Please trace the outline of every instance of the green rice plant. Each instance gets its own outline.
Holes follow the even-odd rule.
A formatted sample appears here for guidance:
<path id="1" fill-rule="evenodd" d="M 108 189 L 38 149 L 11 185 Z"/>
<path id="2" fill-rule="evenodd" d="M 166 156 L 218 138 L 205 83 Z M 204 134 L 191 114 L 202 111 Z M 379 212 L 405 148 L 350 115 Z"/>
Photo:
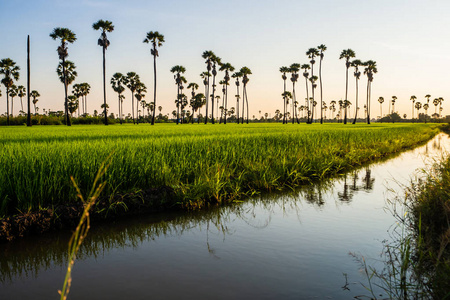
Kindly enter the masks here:
<path id="1" fill-rule="evenodd" d="M 369 162 L 412 147 L 429 139 L 439 131 L 438 124 L 382 124 L 345 126 L 338 124 L 299 126 L 283 126 L 279 124 L 261 124 L 241 126 L 230 124 L 226 126 L 161 124 L 156 127 L 145 124 L 137 127 L 130 124 L 110 126 L 77 126 L 69 128 L 60 126 L 0 128 L 0 172 L 8 175 L 0 177 L 0 216 L 10 216 L 25 211 L 33 211 L 76 203 L 77 191 L 70 182 L 70 175 L 78 179 L 77 183 L 82 194 L 87 194 L 101 163 L 114 150 L 106 180 L 105 193 L 109 195 L 119 194 L 152 188 L 169 187 L 175 189 L 177 200 L 163 200 L 164 206 L 203 206 L 212 203 L 237 200 L 256 193 L 283 189 L 336 175 Z"/>

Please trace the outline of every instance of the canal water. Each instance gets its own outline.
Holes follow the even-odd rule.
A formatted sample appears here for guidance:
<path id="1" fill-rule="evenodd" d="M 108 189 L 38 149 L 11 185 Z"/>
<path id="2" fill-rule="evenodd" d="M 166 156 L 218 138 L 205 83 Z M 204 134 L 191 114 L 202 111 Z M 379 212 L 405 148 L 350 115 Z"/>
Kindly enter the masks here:
<path id="1" fill-rule="evenodd" d="M 370 294 L 363 286 L 368 281 L 356 258 L 364 257 L 369 264 L 377 264 L 383 248 L 382 241 L 390 239 L 390 231 L 395 223 L 387 200 L 402 194 L 403 188 L 421 174 L 417 172 L 450 148 L 450 138 L 444 134 L 440 134 L 424 145 L 390 159 L 361 168 L 339 178 L 308 186 L 288 193 L 257 197 L 225 207 L 190 213 L 171 213 L 137 217 L 112 223 L 93 226 L 81 249 L 73 270 L 69 299 L 347 299 Z M 0 299 L 58 299 L 57 291 L 62 287 L 67 264 L 67 244 L 71 234 L 63 232 L 56 234 L 48 234 L 0 245 Z"/>

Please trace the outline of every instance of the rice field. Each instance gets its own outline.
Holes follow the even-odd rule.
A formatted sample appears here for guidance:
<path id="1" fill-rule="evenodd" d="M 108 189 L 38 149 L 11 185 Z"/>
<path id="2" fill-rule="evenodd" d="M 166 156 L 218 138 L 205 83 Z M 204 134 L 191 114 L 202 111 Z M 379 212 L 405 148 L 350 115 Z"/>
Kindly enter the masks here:
<path id="1" fill-rule="evenodd" d="M 102 162 L 112 153 L 111 164 L 105 176 L 107 184 L 103 195 L 121 194 L 149 188 L 172 187 L 176 194 L 176 202 L 168 205 L 191 207 L 201 206 L 206 203 L 238 200 L 255 193 L 278 190 L 335 175 L 369 161 L 375 160 L 426 141 L 439 132 L 438 124 L 377 124 L 343 125 L 339 124 L 307 125 L 256 124 L 242 125 L 189 125 L 159 124 L 155 126 L 124 124 L 125 125 L 102 126 L 83 125 L 68 127 L 62 126 L 0 127 L 0 217 L 10 216 L 19 213 L 73 203 L 76 199 L 76 193 L 69 176 L 74 177 L 82 192 L 86 195 Z"/>

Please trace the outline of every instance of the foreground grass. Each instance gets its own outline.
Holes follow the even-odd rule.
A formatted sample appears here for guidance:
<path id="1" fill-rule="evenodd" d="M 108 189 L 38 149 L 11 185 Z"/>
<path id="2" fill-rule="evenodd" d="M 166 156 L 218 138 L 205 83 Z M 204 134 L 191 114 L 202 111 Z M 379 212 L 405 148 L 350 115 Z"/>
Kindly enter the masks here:
<path id="1" fill-rule="evenodd" d="M 292 187 L 312 180 L 316 180 L 339 173 L 362 164 L 411 147 L 429 139 L 439 131 L 437 124 L 405 124 L 341 125 L 337 124 L 311 125 L 254 124 L 239 126 L 235 124 L 221 125 L 188 125 L 160 124 L 156 126 L 127 124 L 110 126 L 88 126 L 64 127 L 60 126 L 0 128 L 0 173 L 5 175 L 0 177 L 0 216 L 9 216 L 19 213 L 69 204 L 76 201 L 76 192 L 71 184 L 70 176 L 75 177 L 83 195 L 87 193 L 102 162 L 109 154 L 113 153 L 111 164 L 106 175 L 107 186 L 104 193 L 111 195 L 149 188 L 172 187 L 177 195 L 170 203 L 161 198 L 158 206 L 176 206 L 196 207 L 211 202 L 231 201 L 257 192 Z"/>

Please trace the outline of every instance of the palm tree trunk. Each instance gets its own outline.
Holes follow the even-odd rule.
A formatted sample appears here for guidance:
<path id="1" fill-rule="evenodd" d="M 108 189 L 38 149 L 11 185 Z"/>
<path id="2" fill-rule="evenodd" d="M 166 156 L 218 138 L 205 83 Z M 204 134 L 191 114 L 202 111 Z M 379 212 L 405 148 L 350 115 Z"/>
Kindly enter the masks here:
<path id="1" fill-rule="evenodd" d="M 356 99 L 355 104 L 356 102 L 355 111 L 355 116 L 354 120 L 352 124 L 356 124 L 357 117 L 358 111 L 358 80 L 356 77 Z"/>
<path id="2" fill-rule="evenodd" d="M 308 81 L 307 77 L 305 77 L 306 87 L 306 95 L 307 95 L 305 103 L 306 104 L 307 112 L 306 111 L 307 115 L 307 119 L 306 123 L 309 123 L 309 96 L 308 85 Z"/>
<path id="3" fill-rule="evenodd" d="M 180 106 L 179 108 L 180 104 L 180 86 L 181 85 L 177 84 L 177 116 L 176 123 L 178 126 L 179 122 L 179 112 Z"/>
<path id="4" fill-rule="evenodd" d="M 154 43 L 153 47 L 154 51 L 154 86 L 154 108 L 152 116 L 152 120 L 151 125 L 154 125 L 155 120 L 156 104 L 156 87 L 157 83 L 156 66 L 156 47 Z"/>
<path id="5" fill-rule="evenodd" d="M 380 120 L 382 120 L 383 116 L 382 118 L 382 103 L 380 103 Z M 381 122 L 382 122 L 383 121 L 381 121 Z"/>
<path id="6" fill-rule="evenodd" d="M 215 124 L 214 115 L 214 105 L 215 97 L 214 99 L 215 93 L 215 75 L 213 75 L 212 93 L 211 98 L 212 105 L 211 110 L 211 115 L 212 119 L 211 117 L 212 124 Z"/>
<path id="7" fill-rule="evenodd" d="M 346 88 L 345 99 L 343 100 L 349 100 L 347 99 L 348 95 L 348 66 L 346 69 Z M 347 105 L 345 105 L 344 112 L 344 124 L 347 124 Z"/>
<path id="8" fill-rule="evenodd" d="M 205 94 L 206 100 L 206 111 L 204 124 L 207 124 L 208 120 L 208 105 L 209 99 L 208 101 L 209 97 L 209 77 L 210 77 L 208 74 L 207 79 L 208 77 L 207 82 L 206 96 Z"/>
<path id="9" fill-rule="evenodd" d="M 14 99 L 13 101 L 14 97 L 12 97 L 11 102 L 11 116 L 14 117 L 14 110 L 13 107 L 14 109 L 13 103 L 14 105 Z"/>
<path id="10" fill-rule="evenodd" d="M 226 124 L 227 120 L 227 110 L 228 112 L 227 107 L 227 90 L 228 84 L 226 84 L 225 87 L 225 99 L 224 114 L 224 124 Z"/>
<path id="11" fill-rule="evenodd" d="M 119 110 L 119 116 L 120 124 L 122 124 L 121 111 L 121 102 L 120 104 L 121 100 L 120 93 L 118 93 L 118 98 L 119 104 L 118 102 Z"/>
<path id="12" fill-rule="evenodd" d="M 247 107 L 247 124 L 249 124 L 249 111 L 248 102 L 248 98 L 247 94 L 246 87 L 244 87 L 245 91 L 246 109 Z"/>
<path id="13" fill-rule="evenodd" d="M 287 123 L 286 122 L 286 95 L 285 97 L 286 93 L 286 81 L 284 78 L 284 85 L 283 102 L 283 124 Z"/>
<path id="14" fill-rule="evenodd" d="M 106 49 L 104 45 L 103 48 L 103 85 L 104 103 L 104 121 L 105 125 L 108 125 L 107 113 L 106 100 L 106 81 L 105 74 L 106 70 L 105 59 L 105 53 Z"/>
<path id="15" fill-rule="evenodd" d="M 321 117 L 320 124 L 323 124 L 323 95 L 322 84 L 321 67 L 323 58 L 323 55 L 321 55 L 321 57 L 319 65 L 319 75 L 320 93 L 320 99 L 321 99 L 320 103 Z"/>
<path id="16" fill-rule="evenodd" d="M 367 109 L 367 124 L 370 124 L 370 109 L 369 105 L 370 101 L 371 85 L 370 81 L 368 81 L 367 92 L 367 101 L 366 105 Z"/>
<path id="17" fill-rule="evenodd" d="M 292 124 L 296 123 L 295 122 L 295 81 L 293 81 L 293 85 L 292 102 L 293 100 L 292 105 L 293 112 L 292 115 Z"/>
<path id="18" fill-rule="evenodd" d="M 10 121 L 9 106 L 9 89 L 8 86 L 6 90 L 7 102 L 7 123 L 8 127 L 10 125 Z"/>
<path id="19" fill-rule="evenodd" d="M 135 120 L 134 109 L 134 92 L 135 91 L 131 90 L 132 94 L 132 102 L 131 100 L 132 104 L 132 110 L 133 124 L 135 124 Z"/>
<path id="20" fill-rule="evenodd" d="M 69 113 L 68 110 L 68 106 L 67 89 L 67 81 L 65 69 L 65 59 L 63 56 L 63 77 L 64 81 L 65 99 L 65 108 L 66 120 L 66 124 L 67 126 L 71 126 Z"/>
<path id="21" fill-rule="evenodd" d="M 27 126 L 32 126 L 31 119 L 30 91 L 30 37 L 28 34 L 27 41 L 27 102 L 28 106 L 27 117 Z"/>
<path id="22" fill-rule="evenodd" d="M 237 101 L 236 108 L 237 124 L 241 123 L 240 122 L 239 115 L 239 86 L 237 86 L 237 95 L 236 97 Z"/>
<path id="23" fill-rule="evenodd" d="M 245 93 L 246 87 L 244 84 L 243 89 L 242 105 L 242 113 L 241 111 L 242 120 L 241 124 L 244 124 L 245 112 L 244 106 L 245 104 Z"/>

